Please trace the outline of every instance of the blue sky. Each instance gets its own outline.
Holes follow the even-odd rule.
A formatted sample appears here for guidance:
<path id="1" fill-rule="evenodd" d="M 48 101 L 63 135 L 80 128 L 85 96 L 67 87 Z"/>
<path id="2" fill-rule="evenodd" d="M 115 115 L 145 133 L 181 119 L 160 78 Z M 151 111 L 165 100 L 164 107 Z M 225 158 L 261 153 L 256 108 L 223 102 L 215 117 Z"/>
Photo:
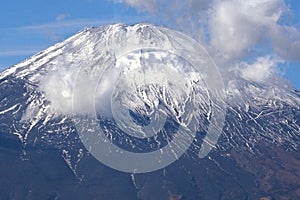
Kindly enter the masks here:
<path id="1" fill-rule="evenodd" d="M 96 26 L 104 24 L 119 22 L 134 22 L 137 15 L 134 10 L 119 4 L 114 4 L 108 1 L 72 0 L 28 0 L 24 1 L 18 0 L 6 0 L 1 2 L 0 13 L 0 68 L 3 69 L 15 64 L 32 55 L 56 43 L 65 39 L 69 36 L 74 34 L 85 27 Z"/>
<path id="2" fill-rule="evenodd" d="M 28 0 L 24 1 L 18 0 L 2 0 L 0 10 L 0 71 L 17 63 L 38 52 L 58 42 L 63 40 L 79 31 L 84 27 L 97 26 L 110 23 L 115 23 L 119 22 L 126 23 L 132 23 L 151 20 L 147 15 L 136 11 L 132 8 L 124 4 L 116 4 L 111 1 L 105 0 Z M 291 61 L 284 64 L 284 76 L 291 81 L 296 88 L 300 89 L 300 61 Z M 287 0 L 286 2 L 294 13 L 293 20 L 288 22 L 300 29 L 300 0 Z"/>

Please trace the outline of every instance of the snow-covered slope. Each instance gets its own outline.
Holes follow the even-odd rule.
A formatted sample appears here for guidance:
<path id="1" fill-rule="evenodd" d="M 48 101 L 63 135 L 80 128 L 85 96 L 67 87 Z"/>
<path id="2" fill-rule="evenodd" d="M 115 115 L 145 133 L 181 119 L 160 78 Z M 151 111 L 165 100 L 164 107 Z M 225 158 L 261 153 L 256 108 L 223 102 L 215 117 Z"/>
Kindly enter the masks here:
<path id="1" fill-rule="evenodd" d="M 0 198 L 26 199 L 70 199 L 98 199 L 100 195 L 104 199 L 146 199 L 252 199 L 271 196 L 279 199 L 287 197 L 298 199 L 299 178 L 300 118 L 300 93 L 280 80 L 271 83 L 257 83 L 229 74 L 219 74 L 208 67 L 195 70 L 194 62 L 201 66 L 205 61 L 205 54 L 198 54 L 198 58 L 190 57 L 186 49 L 198 49 L 191 43 L 180 44 L 190 40 L 176 32 L 149 24 L 138 24 L 131 26 L 118 24 L 85 29 L 66 40 L 0 73 L 0 156 L 7 162 L 2 162 L 0 173 L 2 187 Z M 76 124 L 79 115 L 86 119 L 96 116 L 107 137 L 116 145 L 124 150 L 141 154 L 163 148 L 174 139 L 174 132 L 178 131 L 180 126 L 185 130 L 194 130 L 195 135 L 187 152 L 171 165 L 154 173 L 142 175 L 119 173 L 102 165 L 92 157 L 80 138 Z M 209 137 L 208 130 L 221 127 L 213 126 L 217 112 L 224 113 L 224 124 L 219 137 Z M 205 142 L 215 147 L 205 158 L 199 159 L 199 153 Z M 173 145 L 181 149 L 190 144 L 177 142 Z M 50 154 L 60 156 L 65 160 L 61 163 Z M 217 96 L 212 89 L 221 89 L 222 96 Z M 164 123 L 166 128 L 159 134 L 155 134 Z M 75 176 L 69 177 L 65 163 Z M 222 81 L 217 78 L 223 77 L 226 82 L 223 89 Z M 87 132 L 93 130 L 86 126 Z"/>
<path id="2" fill-rule="evenodd" d="M 132 26 L 119 24 L 85 29 L 66 40 L 53 46 L 30 58 L 2 72 L 0 76 L 0 138 L 6 144 L 15 144 L 21 147 L 26 155 L 27 148 L 49 148 L 58 150 L 76 175 L 76 166 L 82 157 L 87 153 L 78 136 L 72 117 L 74 111 L 85 114 L 91 112 L 86 105 L 95 98 L 95 91 L 88 89 L 90 85 L 100 84 L 98 100 L 95 107 L 105 114 L 105 107 L 111 103 L 111 93 L 106 93 L 112 85 L 118 81 L 118 71 L 107 71 L 102 64 L 114 59 L 110 53 L 112 49 L 119 56 L 116 64 L 123 73 L 130 72 L 134 69 L 127 67 L 148 64 L 143 72 L 139 71 L 134 75 L 149 74 L 143 79 L 150 84 L 140 88 L 127 81 L 136 78 L 130 73 L 122 84 L 128 84 L 127 88 L 138 91 L 135 97 L 125 94 L 126 103 L 129 110 L 135 107 L 140 108 L 132 111 L 132 117 L 137 113 L 141 115 L 151 115 L 150 109 L 160 104 L 154 100 L 159 99 L 168 112 L 175 116 L 175 121 L 181 125 L 185 124 L 184 117 L 188 118 L 186 105 L 190 103 L 198 109 L 192 111 L 198 114 L 197 120 L 201 122 L 195 139 L 189 152 L 197 155 L 211 117 L 211 109 L 210 94 L 203 80 L 203 74 L 190 71 L 184 67 L 187 63 L 172 55 L 168 54 L 159 59 L 159 55 L 164 55 L 164 51 L 157 53 L 159 49 L 152 55 L 151 52 L 132 51 L 132 46 L 128 49 L 131 53 L 117 52 L 123 50 L 122 41 L 131 41 L 134 45 L 138 40 L 150 47 L 158 47 L 166 49 L 174 45 L 171 39 L 173 32 L 148 24 L 139 24 Z M 222 103 L 226 105 L 226 118 L 222 133 L 216 146 L 218 150 L 226 152 L 235 147 L 242 147 L 252 152 L 256 145 L 261 140 L 283 146 L 286 150 L 299 151 L 300 146 L 300 93 L 289 87 L 261 84 L 238 78 L 231 81 L 226 89 L 227 96 Z M 160 147 L 163 138 L 157 138 L 152 141 L 141 141 L 139 145 L 127 138 L 123 142 L 121 133 L 114 129 L 110 122 L 104 120 L 104 126 L 116 131 L 111 137 L 123 144 L 125 148 L 132 148 L 139 152 L 143 148 L 155 148 Z M 167 73 L 163 74 L 159 64 L 151 65 L 150 61 L 144 61 L 152 56 L 163 65 L 174 64 L 176 68 L 166 68 Z M 80 106 L 74 106 L 74 90 L 80 93 L 80 99 L 75 99 L 75 102 L 80 102 Z M 148 123 L 146 118 L 136 121 L 140 123 Z M 85 79 L 84 75 L 91 77 L 95 76 L 91 81 Z M 158 80 L 162 84 L 156 86 L 153 82 Z M 168 83 L 172 83 L 171 89 L 166 90 Z M 99 83 L 99 74 L 105 75 Z M 135 136 L 142 137 L 141 132 L 137 132 Z M 122 93 L 113 93 L 116 97 Z M 127 122 L 122 122 L 125 129 Z M 152 145 L 145 147 L 145 142 Z M 172 77 L 179 81 L 171 81 Z M 121 124 L 122 120 L 116 123 Z"/>

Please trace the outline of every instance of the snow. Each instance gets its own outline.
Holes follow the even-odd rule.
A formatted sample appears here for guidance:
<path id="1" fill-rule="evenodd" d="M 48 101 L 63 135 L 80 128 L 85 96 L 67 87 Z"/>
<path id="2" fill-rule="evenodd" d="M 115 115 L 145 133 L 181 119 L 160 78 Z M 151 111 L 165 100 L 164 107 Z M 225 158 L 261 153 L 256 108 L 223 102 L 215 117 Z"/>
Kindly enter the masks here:
<path id="1" fill-rule="evenodd" d="M 22 95 L 27 98 L 23 105 L 18 104 L 1 107 L 0 116 L 4 117 L 11 112 L 15 115 L 22 112 L 22 119 L 19 123 L 27 123 L 28 126 L 22 125 L 22 133 L 18 127 L 12 127 L 12 134 L 17 135 L 20 140 L 25 143 L 33 128 L 39 124 L 41 128 L 53 123 L 53 119 L 60 118 L 54 124 L 63 126 L 54 130 L 46 129 L 40 137 L 34 139 L 34 144 L 43 139 L 53 143 L 46 134 L 60 133 L 64 135 L 70 134 L 70 128 L 64 125 L 73 114 L 89 114 L 94 115 L 99 106 L 106 109 L 100 111 L 104 116 L 111 117 L 114 113 L 108 107 L 117 102 L 123 106 L 147 115 L 154 114 L 153 110 L 158 109 L 159 101 L 163 102 L 168 110 L 164 113 L 172 114 L 182 127 L 194 129 L 188 125 L 192 122 L 203 122 L 202 116 L 209 122 L 215 114 L 210 101 L 210 92 L 207 88 L 204 79 L 205 75 L 194 70 L 174 52 L 168 52 L 157 48 L 135 49 L 134 45 L 127 48 L 123 47 L 121 41 L 125 38 L 131 43 L 152 39 L 155 45 L 160 44 L 162 48 L 169 49 L 174 45 L 167 37 L 171 32 L 145 24 L 129 26 L 119 24 L 102 27 L 86 29 L 64 41 L 51 47 L 40 53 L 6 70 L 0 74 L 0 80 L 7 79 L 11 76 L 18 80 L 25 80 L 24 86 L 30 92 Z M 266 84 L 253 82 L 253 73 L 245 72 L 244 77 L 234 78 L 227 83 L 225 104 L 227 112 L 234 116 L 234 120 L 227 124 L 224 136 L 232 147 L 243 144 L 250 150 L 261 136 L 282 144 L 288 142 L 292 144 L 293 148 L 298 148 L 295 138 L 299 138 L 300 126 L 294 115 L 290 113 L 285 115 L 285 104 L 291 106 L 296 114 L 300 109 L 300 102 L 299 93 L 293 92 L 291 88 L 278 85 L 271 86 Z M 84 151 L 76 151 L 75 156 L 65 148 L 62 155 L 72 170 L 76 171 L 76 163 L 80 162 Z M 129 119 L 120 118 L 119 123 L 125 127 L 133 124 Z M 130 128 L 141 132 L 145 130 L 135 125 Z M 5 80 L 1 82 L 0 87 L 4 87 L 11 82 Z M 110 53 L 111 48 L 117 48 L 114 55 Z M 135 148 L 135 144 L 131 140 L 127 139 L 130 144 Z M 288 131 L 282 130 L 281 125 L 285 125 Z M 176 150 L 168 152 L 177 156 Z M 59 139 L 61 144 L 65 138 L 61 136 Z M 274 116 L 280 116 L 279 122 Z M 95 129 L 86 129 L 91 133 Z M 25 113 L 22 106 L 26 106 Z M 129 52 L 120 52 L 125 49 Z M 2 101 L 7 100 L 5 96 Z M 210 140 L 205 140 L 210 144 Z"/>
<path id="2" fill-rule="evenodd" d="M 13 110 L 17 107 L 21 105 L 17 104 L 15 105 L 14 105 L 2 111 L 0 111 L 0 115 Z"/>

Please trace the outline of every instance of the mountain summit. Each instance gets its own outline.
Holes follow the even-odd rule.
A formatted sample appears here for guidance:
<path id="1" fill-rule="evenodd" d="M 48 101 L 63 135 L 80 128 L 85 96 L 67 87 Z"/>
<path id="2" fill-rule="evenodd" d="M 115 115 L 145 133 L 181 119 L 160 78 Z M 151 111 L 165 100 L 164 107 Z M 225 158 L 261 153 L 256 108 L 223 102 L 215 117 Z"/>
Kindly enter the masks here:
<path id="1" fill-rule="evenodd" d="M 196 51 L 198 47 L 194 42 L 178 32 L 144 23 L 131 26 L 120 24 L 85 29 L 65 40 L 2 72 L 0 76 L 0 155 L 2 159 L 0 174 L 0 199 L 150 199 L 285 199 L 300 199 L 300 93 L 289 86 L 274 85 L 252 82 L 239 77 L 223 84 L 214 71 L 209 67 L 197 68 L 195 64 L 211 66 L 213 62 L 205 58 L 204 54 L 194 55 L 187 50 Z M 78 116 L 96 117 L 103 131 L 112 143 L 127 151 L 143 155 L 167 147 L 169 143 L 176 139 L 178 130 L 182 130 L 185 141 L 174 141 L 175 151 L 171 148 L 169 153 L 176 158 L 175 162 L 156 171 L 144 174 L 119 172 L 101 163 L 82 139 L 81 130 L 87 131 L 89 127 L 78 127 Z M 224 115 L 224 126 L 219 127 L 215 121 L 220 120 L 215 116 L 218 112 Z M 209 135 L 210 128 L 215 131 L 220 128 L 219 137 Z M 224 89 L 222 98 L 212 91 L 217 88 Z M 188 141 L 190 130 L 196 134 Z M 180 152 L 185 146 L 189 146 L 188 150 Z M 201 152 L 205 152 L 204 156 L 200 158 Z M 161 156 L 168 153 L 161 151 Z M 207 152 L 204 145 L 209 146 Z M 163 125 L 158 119 L 163 119 Z"/>

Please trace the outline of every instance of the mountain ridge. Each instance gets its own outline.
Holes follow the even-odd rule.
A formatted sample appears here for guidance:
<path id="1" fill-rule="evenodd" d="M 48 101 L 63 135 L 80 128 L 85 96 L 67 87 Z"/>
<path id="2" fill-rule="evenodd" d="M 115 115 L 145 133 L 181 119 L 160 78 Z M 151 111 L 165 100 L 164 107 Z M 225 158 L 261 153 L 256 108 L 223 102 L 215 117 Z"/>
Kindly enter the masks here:
<path id="1" fill-rule="evenodd" d="M 58 97 L 70 99 L 69 92 L 72 85 L 72 76 L 77 73 L 65 73 L 75 66 L 83 68 L 92 74 L 97 72 L 97 63 L 102 61 L 97 53 L 97 45 L 93 43 L 93 39 L 97 40 L 101 38 L 101 45 L 106 43 L 106 34 L 114 38 L 118 34 L 127 34 L 126 29 L 133 31 L 138 39 L 153 39 L 158 33 L 162 34 L 155 26 L 146 24 L 131 26 L 118 24 L 99 28 L 85 29 L 72 36 L 65 41 L 57 44 L 2 72 L 0 76 L 0 135 L 1 147 L 6 148 L 19 149 L 21 158 L 26 160 L 26 152 L 32 152 L 40 150 L 53 150 L 61 156 L 76 178 L 84 182 L 86 174 L 80 168 L 86 160 L 91 160 L 91 156 L 81 142 L 72 119 L 72 112 L 61 113 L 51 107 L 52 102 L 48 99 L 49 95 L 43 92 L 48 85 L 40 85 L 42 81 L 52 80 L 59 85 L 53 91 L 63 92 Z M 208 169 L 200 174 L 221 181 L 213 174 L 227 171 L 226 163 L 233 159 L 252 173 L 258 173 L 246 163 L 247 157 L 251 160 L 255 160 L 258 155 L 264 157 L 264 152 L 268 145 L 285 155 L 299 154 L 300 142 L 300 93 L 288 86 L 284 87 L 273 86 L 251 82 L 241 78 L 232 83 L 234 87 L 227 88 L 226 116 L 223 131 L 216 146 L 208 157 L 200 161 L 195 152 L 199 151 L 201 143 L 195 141 L 182 160 L 192 157 L 192 161 L 187 161 L 188 165 L 194 167 L 194 161 L 203 163 L 209 162 L 216 163 L 206 165 L 216 167 L 215 171 L 210 173 Z M 214 196 L 212 191 L 204 194 L 202 190 L 195 186 L 194 190 L 199 192 L 204 200 Z M 276 184 L 267 182 L 272 186 L 257 189 L 259 194 L 265 194 Z M 157 41 L 168 40 L 166 35 L 160 35 Z M 248 185 L 244 182 L 235 188 L 244 188 Z M 178 189 L 178 194 L 182 193 L 187 197 L 189 194 Z M 293 181 L 294 187 L 300 186 L 299 182 Z M 192 182 L 202 183 L 199 177 Z M 273 155 L 272 151 L 267 151 L 266 156 Z M 229 167 L 230 173 L 234 173 L 234 167 Z M 185 162 L 177 161 L 181 164 L 173 164 L 183 166 Z M 141 195 L 140 199 L 152 199 Z M 180 185 L 178 181 L 173 180 L 173 184 Z M 214 186 L 216 190 L 222 191 L 218 186 Z M 204 137 L 200 134 L 196 136 L 200 139 Z M 69 106 L 64 103 L 58 106 Z M 280 163 L 285 158 L 279 158 Z M 189 199 L 199 199 L 200 196 Z M 80 62 L 83 57 L 86 61 Z M 239 156 L 237 152 L 242 152 Z M 237 173 L 247 173 L 239 171 Z M 246 197 L 242 195 L 238 197 Z"/>

